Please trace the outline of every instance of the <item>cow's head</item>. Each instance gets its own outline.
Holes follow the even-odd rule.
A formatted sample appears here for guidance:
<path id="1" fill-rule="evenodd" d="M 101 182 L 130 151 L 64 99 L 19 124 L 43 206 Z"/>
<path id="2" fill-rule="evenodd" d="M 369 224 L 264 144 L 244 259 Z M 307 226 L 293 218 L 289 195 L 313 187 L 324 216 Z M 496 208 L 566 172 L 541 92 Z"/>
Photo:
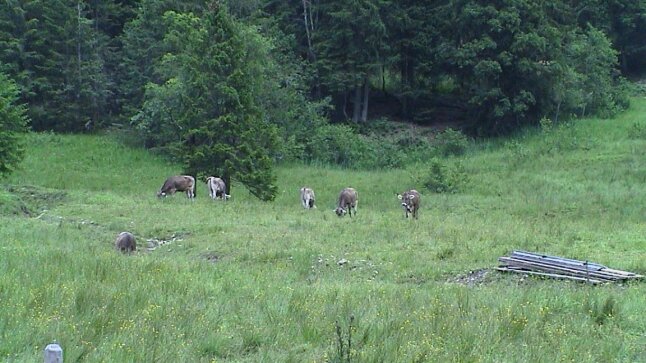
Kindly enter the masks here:
<path id="1" fill-rule="evenodd" d="M 164 197 L 166 197 L 166 193 L 160 190 L 157 194 L 158 199 L 159 198 Z"/>
<path id="2" fill-rule="evenodd" d="M 343 216 L 347 213 L 346 209 L 342 208 L 343 207 L 339 207 L 335 209 L 335 212 L 339 217 Z"/>
<path id="3" fill-rule="evenodd" d="M 413 205 L 412 203 L 415 196 L 414 194 L 407 192 L 406 192 L 402 194 L 397 194 L 397 198 L 402 201 L 401 205 L 407 212 L 412 213 L 413 211 Z"/>

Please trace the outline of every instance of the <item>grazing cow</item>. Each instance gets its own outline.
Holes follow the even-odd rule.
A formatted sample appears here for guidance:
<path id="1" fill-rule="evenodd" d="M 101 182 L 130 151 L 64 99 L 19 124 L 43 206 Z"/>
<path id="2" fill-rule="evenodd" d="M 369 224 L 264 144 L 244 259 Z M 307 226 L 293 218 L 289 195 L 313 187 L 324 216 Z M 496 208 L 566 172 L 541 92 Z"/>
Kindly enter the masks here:
<path id="1" fill-rule="evenodd" d="M 178 191 L 182 192 L 185 191 L 189 199 L 195 198 L 196 187 L 195 184 L 195 178 L 191 176 L 183 175 L 178 176 L 172 176 L 167 179 L 157 194 L 158 197 L 164 197 L 168 195 L 171 195 Z"/>
<path id="2" fill-rule="evenodd" d="M 414 189 L 407 191 L 402 194 L 397 194 L 398 199 L 402 201 L 401 205 L 404 209 L 405 213 L 405 217 L 408 218 L 409 213 L 412 214 L 413 218 L 417 219 L 419 214 L 417 214 L 420 204 L 420 195 L 418 191 Z"/>
<path id="3" fill-rule="evenodd" d="M 338 216 L 344 216 L 347 212 L 352 217 L 352 210 L 354 210 L 355 217 L 357 212 L 358 194 L 356 190 L 352 188 L 346 188 L 341 191 L 335 211 Z"/>
<path id="4" fill-rule="evenodd" d="M 315 203 L 315 195 L 314 190 L 308 187 L 302 187 L 300 190 L 300 194 L 302 206 L 306 209 L 316 208 Z"/>
<path id="5" fill-rule="evenodd" d="M 136 250 L 136 242 L 135 238 L 133 234 L 129 232 L 121 232 L 117 237 L 115 242 L 115 246 L 117 250 L 125 253 L 128 253 Z"/>
<path id="6" fill-rule="evenodd" d="M 207 185 L 209 192 L 210 197 L 215 200 L 219 198 L 226 201 L 231 196 L 226 193 L 226 185 L 224 181 L 220 178 L 211 176 L 206 179 Z"/>

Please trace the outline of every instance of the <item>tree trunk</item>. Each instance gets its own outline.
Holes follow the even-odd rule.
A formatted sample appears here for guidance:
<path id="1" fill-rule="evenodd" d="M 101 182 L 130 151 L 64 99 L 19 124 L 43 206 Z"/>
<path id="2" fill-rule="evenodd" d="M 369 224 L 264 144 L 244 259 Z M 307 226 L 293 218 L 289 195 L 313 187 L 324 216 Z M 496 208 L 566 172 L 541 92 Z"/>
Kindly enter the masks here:
<path id="1" fill-rule="evenodd" d="M 346 91 L 343 96 L 343 109 L 342 107 L 343 115 L 345 120 L 349 119 L 347 112 L 347 108 L 348 92 Z"/>
<path id="2" fill-rule="evenodd" d="M 369 82 L 367 74 L 364 79 L 363 90 L 363 100 L 361 116 L 361 122 L 366 122 L 367 120 L 368 113 L 369 89 Z"/>
<path id="3" fill-rule="evenodd" d="M 359 122 L 361 110 L 361 105 L 362 89 L 361 85 L 356 85 L 354 91 L 354 97 L 353 114 L 352 121 L 355 122 Z"/>
<path id="4" fill-rule="evenodd" d="M 402 117 L 408 117 L 409 113 L 409 109 L 408 100 L 409 97 L 408 92 L 409 87 L 408 76 L 408 61 L 407 52 L 405 48 L 401 49 L 400 74 L 401 81 L 400 86 L 400 92 L 402 93 L 401 102 L 402 107 L 401 111 Z"/>
<path id="5" fill-rule="evenodd" d="M 82 32 L 81 27 L 81 3 L 77 1 L 77 50 L 77 68 L 78 78 L 77 80 L 78 86 L 76 90 L 76 94 L 77 102 L 80 98 L 81 75 L 82 74 L 81 67 L 82 58 L 81 51 Z"/>
<path id="6" fill-rule="evenodd" d="M 626 56 L 626 53 L 624 49 L 622 49 L 620 50 L 621 68 L 623 73 L 624 73 L 625 75 L 628 70 L 628 60 Z"/>
<path id="7" fill-rule="evenodd" d="M 316 23 L 318 19 L 313 18 L 313 6 L 310 0 L 302 0 L 303 8 L 303 16 L 305 27 L 308 50 L 307 53 L 307 57 L 310 64 L 315 65 L 317 60 L 316 54 L 315 54 L 312 42 L 312 37 L 316 29 Z M 321 86 L 316 68 L 315 66 L 314 69 L 315 75 L 314 79 L 315 83 L 314 88 L 316 98 L 319 99 L 321 98 Z M 318 15 L 318 12 L 315 14 Z"/>
<path id="8" fill-rule="evenodd" d="M 222 178 L 225 183 L 226 188 L 225 193 L 226 194 L 231 195 L 231 188 L 232 190 L 231 181 L 231 177 L 229 172 L 227 170 L 223 176 Z"/>
<path id="9" fill-rule="evenodd" d="M 382 92 L 385 96 L 386 94 L 386 88 L 385 71 L 385 66 L 383 63 L 381 68 L 382 82 Z"/>

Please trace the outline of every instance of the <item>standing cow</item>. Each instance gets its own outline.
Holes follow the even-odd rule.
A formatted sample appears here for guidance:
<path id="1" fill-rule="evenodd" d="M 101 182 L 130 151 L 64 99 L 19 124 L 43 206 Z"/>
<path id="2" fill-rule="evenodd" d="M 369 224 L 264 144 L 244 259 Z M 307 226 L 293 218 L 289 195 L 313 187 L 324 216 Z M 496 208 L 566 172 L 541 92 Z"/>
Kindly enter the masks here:
<path id="1" fill-rule="evenodd" d="M 412 214 L 413 218 L 417 219 L 418 215 L 417 213 L 420 206 L 420 195 L 418 191 L 414 189 L 407 191 L 402 194 L 397 194 L 398 199 L 402 201 L 401 205 L 404 209 L 405 213 L 405 217 L 408 218 L 409 213 Z"/>
<path id="2" fill-rule="evenodd" d="M 207 185 L 209 192 L 210 197 L 215 200 L 219 198 L 225 201 L 230 198 L 230 195 L 226 194 L 226 183 L 220 178 L 211 176 L 206 179 Z"/>
<path id="3" fill-rule="evenodd" d="M 303 208 L 307 209 L 316 208 L 315 203 L 315 195 L 314 190 L 308 187 L 302 187 L 300 190 L 301 203 L 302 203 Z"/>
<path id="4" fill-rule="evenodd" d="M 188 199 L 194 199 L 196 194 L 195 178 L 191 176 L 183 175 L 178 176 L 172 176 L 167 179 L 157 194 L 158 197 L 164 197 L 168 195 L 171 195 L 178 191 L 182 192 L 186 192 Z"/>
<path id="5" fill-rule="evenodd" d="M 335 212 L 339 217 L 344 216 L 347 212 L 352 217 L 352 210 L 354 210 L 355 217 L 357 212 L 358 196 L 357 191 L 353 188 L 345 188 L 340 193 L 337 205 Z"/>
<path id="6" fill-rule="evenodd" d="M 136 241 L 134 236 L 132 233 L 123 231 L 119 234 L 116 239 L 115 244 L 115 248 L 119 251 L 126 253 L 128 253 L 136 250 Z"/>

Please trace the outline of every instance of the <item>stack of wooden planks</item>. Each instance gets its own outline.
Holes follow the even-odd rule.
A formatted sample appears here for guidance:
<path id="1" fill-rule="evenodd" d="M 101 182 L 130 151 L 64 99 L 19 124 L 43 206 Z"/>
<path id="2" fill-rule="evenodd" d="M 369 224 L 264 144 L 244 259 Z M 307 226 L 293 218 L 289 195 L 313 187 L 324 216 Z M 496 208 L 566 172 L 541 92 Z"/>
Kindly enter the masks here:
<path id="1" fill-rule="evenodd" d="M 643 276 L 634 273 L 612 269 L 596 263 L 534 253 L 523 251 L 514 251 L 508 256 L 499 257 L 500 264 L 497 270 L 500 271 L 542 276 L 552 278 L 567 279 L 586 282 L 593 284 L 609 282 L 620 282 L 643 278 Z"/>

